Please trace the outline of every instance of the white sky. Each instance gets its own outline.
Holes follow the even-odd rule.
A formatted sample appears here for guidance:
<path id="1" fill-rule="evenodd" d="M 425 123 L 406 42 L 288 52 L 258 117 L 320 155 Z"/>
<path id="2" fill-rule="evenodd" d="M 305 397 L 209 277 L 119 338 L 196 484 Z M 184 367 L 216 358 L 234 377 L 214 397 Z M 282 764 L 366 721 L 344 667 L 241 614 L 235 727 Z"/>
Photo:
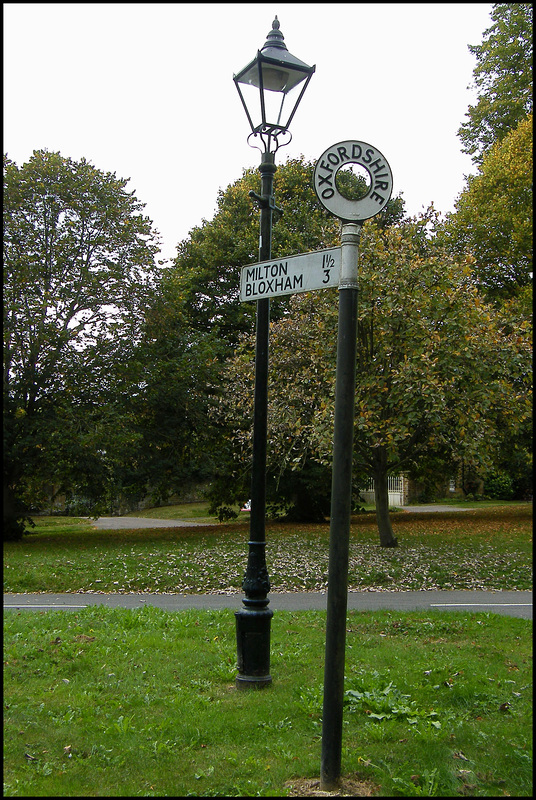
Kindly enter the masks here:
<path id="1" fill-rule="evenodd" d="M 218 190 L 241 177 L 243 167 L 257 167 L 261 153 L 247 145 L 249 127 L 232 78 L 262 48 L 276 13 L 289 51 L 307 64 L 316 64 L 316 70 L 292 123 L 292 144 L 277 151 L 277 164 L 301 154 L 314 161 L 332 144 L 349 139 L 366 141 L 381 151 L 390 164 L 394 178 L 394 194 L 403 192 L 407 212 L 413 215 L 433 202 L 438 211 L 449 212 L 464 184 L 464 176 L 475 171 L 456 134 L 476 93 L 468 89 L 476 62 L 466 46 L 481 43 L 484 30 L 490 26 L 491 4 L 485 3 L 280 3 L 4 3 L 4 151 L 20 166 L 31 157 L 32 150 L 46 148 L 76 160 L 85 157 L 98 168 L 130 179 L 128 190 L 133 190 L 162 236 L 162 256 L 174 257 L 176 244 L 215 212 Z"/>

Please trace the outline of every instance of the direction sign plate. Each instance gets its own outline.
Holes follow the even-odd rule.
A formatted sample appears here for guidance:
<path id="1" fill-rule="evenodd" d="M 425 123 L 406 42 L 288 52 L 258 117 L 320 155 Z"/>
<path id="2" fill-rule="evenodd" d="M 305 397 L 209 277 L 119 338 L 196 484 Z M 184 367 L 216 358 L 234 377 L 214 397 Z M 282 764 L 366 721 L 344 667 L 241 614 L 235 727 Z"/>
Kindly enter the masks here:
<path id="1" fill-rule="evenodd" d="M 249 265 L 241 269 L 240 301 L 253 301 L 278 296 L 310 291 L 338 286 L 341 263 L 341 248 L 337 247 Z"/>
<path id="2" fill-rule="evenodd" d="M 391 196 L 393 185 L 393 179 L 390 167 L 384 156 L 373 146 L 361 141 L 350 140 L 335 144 L 326 150 L 318 160 L 315 166 L 313 178 L 314 186 L 319 202 L 329 211 L 343 221 L 360 223 L 376 215 L 385 207 Z M 351 200 L 342 195 L 336 184 L 336 177 L 338 170 L 352 163 L 358 164 L 368 172 L 371 180 L 370 188 L 363 198 L 356 200 Z"/>

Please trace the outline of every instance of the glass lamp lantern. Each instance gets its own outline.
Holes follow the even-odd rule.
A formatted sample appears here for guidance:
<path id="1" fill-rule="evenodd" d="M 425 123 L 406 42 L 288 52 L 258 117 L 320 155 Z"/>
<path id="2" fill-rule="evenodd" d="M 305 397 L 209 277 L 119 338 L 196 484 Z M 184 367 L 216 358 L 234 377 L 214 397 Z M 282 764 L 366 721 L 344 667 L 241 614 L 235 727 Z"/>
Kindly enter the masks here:
<path id="1" fill-rule="evenodd" d="M 257 52 L 256 58 L 237 74 L 233 78 L 248 119 L 253 135 L 275 137 L 287 131 L 310 80 L 317 66 L 309 66 L 289 52 L 284 42 L 284 37 L 280 30 L 280 24 L 276 16 L 263 48 Z"/>

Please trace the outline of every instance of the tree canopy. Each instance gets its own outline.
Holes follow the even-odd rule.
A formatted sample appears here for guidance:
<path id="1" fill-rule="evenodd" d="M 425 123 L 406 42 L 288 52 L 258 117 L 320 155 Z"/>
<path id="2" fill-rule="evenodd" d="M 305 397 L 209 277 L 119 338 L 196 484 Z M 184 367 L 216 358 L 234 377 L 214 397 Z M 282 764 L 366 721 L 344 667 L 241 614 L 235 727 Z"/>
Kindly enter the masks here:
<path id="1" fill-rule="evenodd" d="M 456 213 L 449 215 L 445 229 L 447 240 L 460 258 L 469 253 L 474 259 L 474 269 L 483 293 L 494 300 L 517 296 L 532 283 L 532 172 L 533 152 L 532 113 L 502 139 L 494 144 L 484 156 L 477 175 L 469 177 L 466 189 L 461 193 L 456 203 Z"/>
<path id="2" fill-rule="evenodd" d="M 428 215 L 383 230 L 373 222 L 365 223 L 360 245 L 358 348 L 354 457 L 356 480 L 373 477 L 377 486 L 387 485 L 387 476 L 403 470 L 417 475 L 425 463 L 439 462 L 445 467 L 463 461 L 475 465 L 481 472 L 492 464 L 501 426 L 515 427 L 530 413 L 525 384 L 531 356 L 525 330 L 506 333 L 503 318 L 481 299 L 473 279 L 470 262 L 457 263 L 428 232 L 435 216 Z M 328 291 L 292 296 L 287 313 L 272 324 L 269 405 L 269 469 L 272 499 L 290 500 L 289 489 L 296 494 L 297 475 L 302 475 L 309 493 L 309 505 L 315 504 L 316 495 L 309 490 L 319 478 L 319 466 L 330 467 L 332 447 L 337 327 L 336 291 Z M 219 413 L 232 438 L 232 487 L 242 486 L 250 453 L 249 422 L 252 416 L 252 342 L 247 343 L 227 366 L 226 389 L 220 399 Z M 390 547 L 394 542 L 387 510 L 376 503 L 381 543 Z M 325 472 L 322 479 L 326 495 Z"/>
<path id="3" fill-rule="evenodd" d="M 181 242 L 168 279 L 169 291 L 174 294 L 175 302 L 184 310 L 185 318 L 195 331 L 214 333 L 220 342 L 223 358 L 236 346 L 240 334 L 253 330 L 255 313 L 254 305 L 239 302 L 240 268 L 258 261 L 259 211 L 249 195 L 250 191 L 259 191 L 260 177 L 257 169 L 244 170 L 242 177 L 220 192 L 215 217 L 192 230 L 188 238 Z M 272 254 L 274 258 L 325 248 L 338 244 L 340 223 L 319 205 L 312 184 L 313 163 L 305 160 L 302 156 L 279 165 L 274 179 L 274 192 L 277 206 L 283 209 L 283 215 L 275 213 L 272 240 Z M 399 197 L 391 199 L 379 217 L 383 225 L 390 224 L 403 216 L 403 200 Z M 274 298 L 271 303 L 271 317 L 276 320 L 288 306 L 288 298 Z M 348 172 L 340 178 L 349 184 L 360 180 Z"/>
<path id="4" fill-rule="evenodd" d="M 478 58 L 474 73 L 474 82 L 478 92 L 477 104 L 468 108 L 467 118 L 458 131 L 465 152 L 471 155 L 476 164 L 481 163 L 483 157 L 495 143 L 499 142 L 532 111 L 533 6 L 527 3 L 498 3 L 493 5 L 491 16 L 493 24 L 485 31 L 481 45 L 469 45 L 469 51 Z"/>
<path id="5" fill-rule="evenodd" d="M 157 236 L 140 203 L 115 174 L 101 172 L 83 159 L 79 163 L 42 149 L 20 168 L 4 158 L 4 506 L 10 519 L 5 532 L 20 535 L 23 502 L 39 505 L 50 487 L 97 501 L 111 510 L 118 493 L 135 501 L 149 491 L 162 500 L 188 480 L 212 479 L 215 507 L 249 497 L 255 304 L 239 302 L 240 268 L 258 260 L 259 213 L 248 192 L 260 190 L 258 170 L 249 170 L 219 194 L 215 219 L 202 221 L 179 246 L 175 262 L 165 271 L 155 263 Z M 441 226 L 432 210 L 412 220 L 404 219 L 403 199 L 393 197 L 382 213 L 364 225 L 360 248 L 358 352 L 354 457 L 355 489 L 372 476 L 380 499 L 377 508 L 381 544 L 391 547 L 395 543 L 387 512 L 387 476 L 402 470 L 417 477 L 463 463 L 483 474 L 505 461 L 505 435 L 523 445 L 528 428 L 530 387 L 528 316 L 520 299 L 528 287 L 531 267 L 531 120 L 529 116 L 491 145 L 446 224 Z M 317 520 L 329 512 L 337 325 L 335 290 L 272 299 L 268 504 Z M 313 164 L 300 157 L 277 167 L 274 196 L 284 215 L 275 214 L 272 248 L 274 258 L 340 245 L 340 222 L 319 206 L 312 188 Z M 337 176 L 349 196 L 359 196 L 361 179 L 348 171 Z"/>
<path id="6" fill-rule="evenodd" d="M 118 396 L 118 385 L 124 384 L 126 365 L 133 346 L 140 338 L 141 326 L 156 280 L 157 237 L 150 220 L 142 214 L 143 205 L 125 188 L 128 181 L 97 169 L 83 158 L 77 162 L 56 153 L 40 149 L 21 168 L 4 156 L 4 383 L 4 504 L 11 521 L 5 526 L 16 535 L 20 528 L 14 520 L 36 487 L 67 480 L 68 475 L 91 481 L 105 468 L 95 432 L 107 401 Z M 91 420 L 86 412 L 90 409 L 96 416 Z"/>

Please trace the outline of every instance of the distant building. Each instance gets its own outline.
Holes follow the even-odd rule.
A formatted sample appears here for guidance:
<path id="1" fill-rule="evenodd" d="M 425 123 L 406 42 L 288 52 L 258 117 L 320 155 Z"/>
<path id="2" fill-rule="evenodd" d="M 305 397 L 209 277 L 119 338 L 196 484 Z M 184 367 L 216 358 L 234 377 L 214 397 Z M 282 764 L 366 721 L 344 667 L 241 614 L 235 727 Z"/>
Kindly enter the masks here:
<path id="1" fill-rule="evenodd" d="M 394 475 L 388 477 L 388 488 L 389 506 L 394 507 L 398 507 L 407 505 L 409 501 L 409 481 L 407 477 L 403 475 Z M 375 503 L 374 479 L 370 479 L 365 489 L 360 490 L 360 495 L 366 503 Z"/>
<path id="2" fill-rule="evenodd" d="M 388 488 L 389 506 L 394 508 L 404 506 L 422 500 L 423 487 L 402 474 L 388 476 Z M 439 480 L 434 492 L 434 499 L 464 495 L 459 478 L 452 477 L 446 480 Z M 374 480 L 370 479 L 365 488 L 360 490 L 359 494 L 364 502 L 374 504 L 375 500 Z M 480 492 L 483 490 L 480 485 Z"/>

